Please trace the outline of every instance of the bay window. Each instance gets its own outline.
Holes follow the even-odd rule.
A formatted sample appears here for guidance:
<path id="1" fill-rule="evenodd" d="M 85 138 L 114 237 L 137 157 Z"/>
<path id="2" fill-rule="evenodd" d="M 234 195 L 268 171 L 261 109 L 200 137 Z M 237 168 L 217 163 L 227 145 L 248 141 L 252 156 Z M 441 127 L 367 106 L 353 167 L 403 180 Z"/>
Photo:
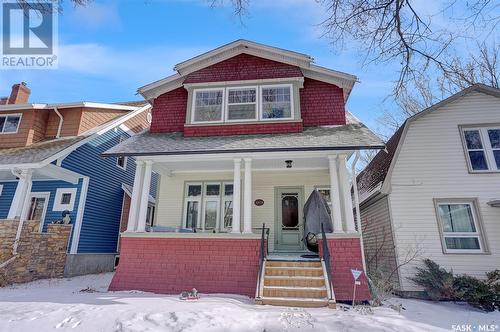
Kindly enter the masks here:
<path id="1" fill-rule="evenodd" d="M 246 86 L 219 88 L 212 88 L 194 89 L 192 94 L 191 123 L 196 124 L 203 124 L 231 122 L 260 121 L 283 120 L 291 120 L 294 118 L 293 95 L 293 84 L 281 84 L 279 85 Z"/>
<path id="2" fill-rule="evenodd" d="M 182 227 L 196 229 L 202 231 L 229 231 L 232 225 L 232 205 L 233 185 L 229 182 L 195 182 L 186 184 L 184 203 L 183 223 Z"/>
<path id="3" fill-rule="evenodd" d="M 464 128 L 462 132 L 464 140 L 464 147 L 466 150 L 466 154 L 468 162 L 469 168 L 472 172 L 477 172 L 500 171 L 500 127 L 495 128 L 493 127 L 483 127 L 481 128 Z"/>
<path id="4" fill-rule="evenodd" d="M 476 205 L 473 200 L 465 200 L 461 201 L 453 200 L 449 201 L 443 200 L 437 200 L 436 206 L 443 248 L 446 253 L 466 253 L 483 252 L 481 236 Z"/>

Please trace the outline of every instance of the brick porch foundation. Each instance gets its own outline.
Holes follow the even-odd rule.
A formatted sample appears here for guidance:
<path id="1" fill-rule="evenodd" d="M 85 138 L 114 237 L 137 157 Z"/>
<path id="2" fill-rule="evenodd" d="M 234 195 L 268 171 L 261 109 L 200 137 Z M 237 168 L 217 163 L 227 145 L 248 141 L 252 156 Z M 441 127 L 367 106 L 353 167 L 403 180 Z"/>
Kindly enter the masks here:
<path id="1" fill-rule="evenodd" d="M 353 297 L 353 292 L 354 280 L 351 271 L 353 269 L 363 270 L 360 239 L 359 237 L 355 237 L 351 238 L 347 237 L 331 238 L 327 235 L 328 246 L 330 254 L 330 263 L 335 295 L 337 301 L 352 301 Z M 364 273 L 359 278 L 361 285 L 356 285 L 356 301 L 363 301 L 371 299 L 366 275 Z M 322 243 L 323 239 L 319 239 L 320 256 L 323 257 Z"/>
<path id="2" fill-rule="evenodd" d="M 151 232 L 143 237 L 136 236 L 132 237 L 125 236 L 121 237 L 120 261 L 115 274 L 109 287 L 110 291 L 127 290 L 137 290 L 168 294 L 179 294 L 183 291 L 195 288 L 202 293 L 215 293 L 238 294 L 254 297 L 256 288 L 259 265 L 260 238 L 217 238 L 214 233 L 214 238 L 210 238 L 208 234 L 203 237 L 171 237 L 154 237 Z"/>

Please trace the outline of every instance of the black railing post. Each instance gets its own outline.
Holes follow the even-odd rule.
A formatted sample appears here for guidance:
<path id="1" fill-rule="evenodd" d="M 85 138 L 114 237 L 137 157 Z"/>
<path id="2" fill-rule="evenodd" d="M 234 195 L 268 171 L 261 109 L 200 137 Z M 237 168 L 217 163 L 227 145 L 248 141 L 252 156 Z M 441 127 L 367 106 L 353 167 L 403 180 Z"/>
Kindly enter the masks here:
<path id="1" fill-rule="evenodd" d="M 259 298 L 260 296 L 260 288 L 262 280 L 261 279 L 264 260 L 267 255 L 267 248 L 264 247 L 266 247 L 265 242 L 266 233 L 268 234 L 268 232 L 266 232 L 265 224 L 266 223 L 263 223 L 261 235 L 261 241 L 259 263 L 259 270 L 257 288 L 257 293 Z"/>

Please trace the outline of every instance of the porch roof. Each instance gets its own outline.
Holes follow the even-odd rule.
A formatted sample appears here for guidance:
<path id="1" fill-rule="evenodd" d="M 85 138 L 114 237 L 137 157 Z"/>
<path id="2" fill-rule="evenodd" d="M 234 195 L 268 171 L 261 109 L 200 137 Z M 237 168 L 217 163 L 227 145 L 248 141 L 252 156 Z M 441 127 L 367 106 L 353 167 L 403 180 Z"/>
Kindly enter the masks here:
<path id="1" fill-rule="evenodd" d="M 335 150 L 378 149 L 384 148 L 384 143 L 362 123 L 356 122 L 341 126 L 315 127 L 305 128 L 303 132 L 297 133 L 275 134 L 243 135 L 196 137 L 184 137 L 182 133 L 153 133 L 147 132 L 130 138 L 118 145 L 103 153 L 104 156 L 126 155 L 131 156 L 168 155 L 245 152 L 294 151 Z"/>

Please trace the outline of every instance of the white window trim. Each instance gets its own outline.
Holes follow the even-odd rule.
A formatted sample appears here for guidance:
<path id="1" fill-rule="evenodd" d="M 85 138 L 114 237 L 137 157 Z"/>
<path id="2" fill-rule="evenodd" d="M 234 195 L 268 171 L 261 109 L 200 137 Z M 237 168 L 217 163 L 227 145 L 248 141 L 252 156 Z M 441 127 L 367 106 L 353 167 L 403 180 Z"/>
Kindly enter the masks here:
<path id="1" fill-rule="evenodd" d="M 191 123 L 194 124 L 207 124 L 220 123 L 224 123 L 225 115 L 225 101 L 226 89 L 222 87 L 216 87 L 212 88 L 206 88 L 194 89 L 192 95 L 191 116 Z M 213 121 L 196 121 L 195 119 L 196 107 L 195 109 L 196 99 L 196 93 L 198 92 L 202 92 L 205 91 L 222 91 L 221 117 L 221 120 Z"/>
<path id="2" fill-rule="evenodd" d="M 206 210 L 207 202 L 216 202 L 217 206 L 216 208 L 217 214 L 216 222 L 215 231 L 218 232 L 220 224 L 221 197 L 222 193 L 222 186 L 221 182 L 203 182 L 203 195 L 202 218 L 202 231 L 206 230 L 205 225 L 206 227 Z M 216 195 L 207 195 L 206 190 L 208 185 L 219 185 L 219 195 L 215 196 Z M 208 230 L 213 232 L 213 229 Z"/>
<path id="3" fill-rule="evenodd" d="M 495 150 L 500 150 L 493 148 L 490 140 L 487 131 L 491 129 L 500 129 L 500 125 L 495 126 L 481 126 L 469 127 L 467 126 L 461 127 L 461 131 L 463 146 L 465 152 L 465 156 L 467 161 L 468 168 L 471 173 L 491 173 L 500 172 L 500 169 L 497 167 L 493 152 Z M 469 154 L 469 151 L 483 151 L 485 155 L 486 161 L 488 168 L 487 170 L 475 170 L 473 169 Z M 467 146 L 467 142 L 465 138 L 465 131 L 473 131 L 478 130 L 481 139 L 482 149 L 469 149 Z"/>
<path id="4" fill-rule="evenodd" d="M 22 120 L 22 113 L 15 113 L 11 114 L 1 114 L 0 117 L 5 117 L 6 119 L 4 123 L 0 129 L 0 135 L 11 134 L 17 134 Z M 15 132 L 4 132 L 5 123 L 7 122 L 7 118 L 11 116 L 19 116 L 19 121 Z"/>
<path id="5" fill-rule="evenodd" d="M 259 86 L 259 96 L 262 96 L 262 89 L 267 88 L 272 88 L 289 87 L 290 89 L 290 104 L 291 116 L 286 118 L 263 118 L 263 112 L 262 114 L 263 104 L 262 98 L 263 97 L 259 98 L 259 117 L 260 121 L 274 121 L 293 120 L 294 118 L 294 109 L 293 88 L 293 84 L 277 84 L 273 85 L 263 85 Z"/>
<path id="6" fill-rule="evenodd" d="M 258 121 L 259 117 L 260 102 L 259 95 L 260 90 L 258 86 L 237 86 L 233 87 L 227 87 L 225 93 L 226 97 L 224 111 L 224 118 L 225 122 L 245 122 Z M 251 105 L 255 105 L 255 117 L 252 119 L 238 119 L 232 120 L 228 119 L 229 113 L 229 105 Z M 229 90 L 243 90 L 245 89 L 255 89 L 256 97 L 256 101 L 253 103 L 235 103 L 229 104 Z"/>
<path id="7" fill-rule="evenodd" d="M 288 83 L 286 84 L 270 84 L 262 85 L 240 86 L 219 87 L 201 88 L 196 88 L 192 90 L 190 120 L 190 124 L 198 125 L 209 124 L 239 123 L 252 122 L 257 122 L 261 121 L 266 122 L 277 122 L 295 120 L 294 88 L 292 83 Z M 251 88 L 256 88 L 256 117 L 253 119 L 244 119 L 228 120 L 228 101 L 229 95 L 228 90 L 248 89 Z M 263 103 L 262 98 L 262 88 L 281 88 L 286 87 L 290 89 L 290 108 L 291 112 L 290 117 L 282 118 L 263 118 L 262 107 Z M 213 121 L 195 121 L 195 115 L 196 93 L 205 91 L 222 91 L 221 120 Z M 243 106 L 250 103 L 242 103 Z"/>
<path id="8" fill-rule="evenodd" d="M 202 203 L 203 189 L 203 183 L 201 182 L 186 182 L 185 187 L 184 201 L 183 208 L 183 212 L 182 216 L 183 216 L 181 227 L 182 228 L 187 228 L 186 220 L 187 216 L 187 210 L 188 202 L 198 202 L 199 209 L 195 227 L 195 229 L 198 229 L 201 224 Z M 190 185 L 200 185 L 201 187 L 201 192 L 199 196 L 188 196 L 188 190 Z"/>
<path id="9" fill-rule="evenodd" d="M 221 196 L 222 198 L 220 206 L 221 214 L 220 218 L 221 222 L 221 225 L 220 230 L 222 231 L 229 232 L 232 230 L 232 226 L 228 228 L 224 227 L 225 207 L 225 203 L 227 202 L 231 202 L 230 208 L 234 208 L 234 203 L 233 199 L 234 195 L 234 185 L 232 181 L 227 182 L 226 180 L 226 182 L 222 182 L 222 187 Z M 225 192 L 225 186 L 227 185 L 233 185 L 233 195 L 226 195 Z"/>
<path id="10" fill-rule="evenodd" d="M 452 199 L 448 200 L 444 199 L 437 199 L 435 202 L 436 218 L 437 218 L 442 247 L 444 254 L 482 254 L 487 253 L 483 243 L 484 238 L 482 233 L 482 229 L 478 219 L 479 217 L 478 207 L 475 199 L 464 199 L 456 200 Z M 439 211 L 439 205 L 454 205 L 457 204 L 470 205 L 473 221 L 476 232 L 444 232 L 443 225 Z M 447 249 L 445 238 L 454 238 L 452 237 L 469 238 L 478 238 L 479 249 Z"/>
<path id="11" fill-rule="evenodd" d="M 4 185 L 0 184 L 0 197 L 2 194 Z"/>
<path id="12" fill-rule="evenodd" d="M 126 170 L 127 166 L 128 158 L 127 156 L 123 156 L 121 157 L 116 157 L 116 166 L 121 169 L 124 170 Z M 120 158 L 124 158 L 124 162 L 123 167 L 119 165 L 118 161 L 119 161 Z"/>
<path id="13" fill-rule="evenodd" d="M 65 211 L 63 210 L 73 211 L 76 198 L 77 190 L 77 188 L 58 188 L 55 195 L 53 207 L 52 211 Z M 64 194 L 67 193 L 71 194 L 70 204 L 61 204 L 60 202 L 63 194 Z"/>

